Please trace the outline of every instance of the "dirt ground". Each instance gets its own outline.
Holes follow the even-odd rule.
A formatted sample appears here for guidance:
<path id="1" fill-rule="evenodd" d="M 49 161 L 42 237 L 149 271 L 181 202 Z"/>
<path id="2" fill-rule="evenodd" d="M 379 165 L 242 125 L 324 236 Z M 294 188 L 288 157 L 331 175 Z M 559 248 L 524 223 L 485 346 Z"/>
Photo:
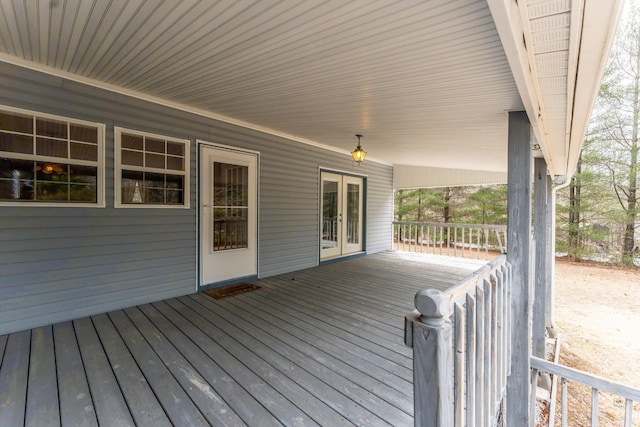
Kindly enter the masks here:
<path id="1" fill-rule="evenodd" d="M 556 328 L 560 335 L 562 344 L 560 363 L 635 387 L 640 389 L 640 270 L 585 262 L 572 262 L 559 258 L 556 263 L 555 318 Z M 590 426 L 591 393 L 590 389 L 569 384 L 569 426 Z M 599 400 L 599 426 L 623 426 L 624 400 L 600 393 Z M 634 409 L 633 426 L 640 426 L 640 404 L 635 404 Z M 560 425 L 558 413 L 556 425 Z"/>

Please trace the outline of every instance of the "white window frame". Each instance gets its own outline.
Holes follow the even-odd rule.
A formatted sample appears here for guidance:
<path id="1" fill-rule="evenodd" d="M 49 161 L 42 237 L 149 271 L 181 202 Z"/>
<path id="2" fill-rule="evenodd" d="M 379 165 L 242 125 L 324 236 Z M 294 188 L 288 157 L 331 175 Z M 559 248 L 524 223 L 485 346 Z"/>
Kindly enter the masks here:
<path id="1" fill-rule="evenodd" d="M 170 137 L 162 135 L 119 127 L 114 127 L 114 208 L 127 208 L 138 209 L 142 208 L 151 209 L 190 209 L 190 140 Z M 122 203 L 122 174 L 123 170 L 141 172 L 149 172 L 153 173 L 179 175 L 184 177 L 183 204 Z M 167 142 L 178 143 L 184 145 L 184 171 L 164 168 L 165 169 L 142 166 L 123 165 L 121 159 L 122 151 L 121 142 L 123 133 L 137 136 L 163 140 Z"/>
<path id="2" fill-rule="evenodd" d="M 0 105 L 0 110 L 10 113 L 14 113 L 33 117 L 34 122 L 33 139 L 37 138 L 35 122 L 37 118 L 67 123 L 90 127 L 95 127 L 97 130 L 97 161 L 91 161 L 40 155 L 36 154 L 25 154 L 0 151 L 0 157 L 31 161 L 73 164 L 83 166 L 92 166 L 97 168 L 96 183 L 96 202 L 49 201 L 34 201 L 24 200 L 12 201 L 0 200 L 0 206 L 41 207 L 83 207 L 102 208 L 106 207 L 105 186 L 105 132 L 106 126 L 103 124 L 29 110 L 12 107 L 4 105 Z"/>

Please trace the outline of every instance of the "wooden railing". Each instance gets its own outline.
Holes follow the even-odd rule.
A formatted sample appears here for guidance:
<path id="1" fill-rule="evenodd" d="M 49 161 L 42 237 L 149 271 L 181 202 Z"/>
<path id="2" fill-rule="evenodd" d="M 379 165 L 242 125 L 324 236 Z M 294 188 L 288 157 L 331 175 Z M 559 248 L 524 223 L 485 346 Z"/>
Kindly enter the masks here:
<path id="1" fill-rule="evenodd" d="M 559 377 L 561 385 L 560 412 L 561 426 L 566 427 L 568 423 L 567 408 L 567 381 L 573 381 L 590 387 L 592 392 L 591 407 L 591 426 L 598 426 L 598 398 L 600 392 L 608 393 L 625 399 L 624 427 L 631 427 L 633 415 L 633 402 L 640 402 L 640 389 L 636 389 L 625 385 L 592 375 L 585 372 L 544 360 L 536 357 L 531 357 L 532 377 L 532 398 L 535 399 L 535 387 L 537 383 L 537 375 L 540 373 L 547 373 L 554 376 L 554 383 Z M 555 402 L 552 401 L 549 425 L 554 427 L 556 418 Z M 531 405 L 532 410 L 535 409 L 535 401 Z"/>
<path id="2" fill-rule="evenodd" d="M 405 317 L 405 344 L 413 348 L 414 368 L 414 417 L 416 426 L 445 427 L 475 426 L 480 427 L 504 424 L 502 419 L 507 377 L 510 371 L 510 302 L 511 268 L 503 254 L 487 264 L 457 285 L 444 292 L 432 288 L 417 293 L 415 299 L 416 310 Z"/>
<path id="3" fill-rule="evenodd" d="M 394 249 L 398 250 L 470 258 L 489 260 L 497 254 L 504 254 L 506 250 L 506 233 L 507 227 L 503 225 L 438 223 L 420 222 L 409 222 L 393 221 L 393 235 Z"/>

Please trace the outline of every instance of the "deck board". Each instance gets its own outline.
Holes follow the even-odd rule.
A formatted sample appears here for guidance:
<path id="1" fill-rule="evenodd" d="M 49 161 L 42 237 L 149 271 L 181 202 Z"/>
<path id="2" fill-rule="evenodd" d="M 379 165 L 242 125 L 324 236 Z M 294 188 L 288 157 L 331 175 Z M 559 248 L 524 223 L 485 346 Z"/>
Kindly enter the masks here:
<path id="1" fill-rule="evenodd" d="M 240 418 L 213 388 L 209 386 L 207 381 L 197 370 L 180 352 L 175 346 L 177 343 L 170 341 L 145 315 L 140 308 L 136 307 L 124 310 L 129 319 L 133 322 L 157 355 L 168 368 L 173 376 L 180 384 L 182 388 L 189 396 L 192 401 L 200 410 L 210 424 L 214 425 L 243 426 L 243 422 Z M 147 305 L 147 313 L 152 309 Z"/>
<path id="2" fill-rule="evenodd" d="M 29 366 L 31 331 L 27 330 L 9 335 L 6 344 L 2 365 L 0 368 L 0 426 L 12 426 L 19 427 L 24 425 L 24 421 L 26 406 L 26 398 Z"/>
<path id="3" fill-rule="evenodd" d="M 401 253 L 383 253 L 325 265 L 256 281 L 263 289 L 219 300 L 198 293 L 0 337 L 0 425 L 74 425 L 277 426 L 288 425 L 305 426 L 326 425 L 413 426 L 412 353 L 403 343 L 403 315 L 412 310 L 414 293 L 426 287 L 448 288 L 481 266 L 481 262 Z"/>
<path id="4" fill-rule="evenodd" d="M 172 426 L 167 416 L 133 357 L 129 352 L 121 337 L 106 313 L 92 317 L 94 325 L 118 382 L 136 425 L 141 426 Z"/>
<path id="5" fill-rule="evenodd" d="M 239 304 L 235 307 L 248 309 L 253 308 L 250 312 L 257 322 L 259 329 L 279 340 L 291 348 L 295 349 L 303 355 L 304 359 L 298 363 L 315 366 L 306 369 L 318 369 L 317 366 L 333 374 L 329 381 L 338 385 L 346 380 L 350 384 L 344 384 L 343 390 L 349 390 L 348 396 L 355 401 L 364 397 L 369 393 L 368 402 L 380 412 L 385 413 L 388 422 L 393 425 L 403 425 L 410 420 L 406 417 L 412 415 L 413 405 L 409 400 L 412 394 L 408 393 L 411 383 L 404 382 L 407 389 L 403 390 L 399 378 L 367 363 L 364 356 L 357 358 L 353 358 L 346 352 L 335 346 L 335 342 L 327 345 L 316 339 L 312 335 L 303 333 L 297 325 L 284 322 L 276 316 L 277 312 L 270 312 L 256 306 L 246 306 Z M 369 404 L 363 405 L 371 410 Z"/>
<path id="6" fill-rule="evenodd" d="M 89 427 L 98 425 L 97 418 L 93 404 L 81 356 L 72 322 L 65 322 L 53 325 L 53 331 L 55 347 L 55 354 L 60 411 L 61 425 L 68 426 Z"/>
<path id="7" fill-rule="evenodd" d="M 282 373 L 288 373 L 303 387 L 314 394 L 321 400 L 326 403 L 352 423 L 356 425 L 387 425 L 373 413 L 365 408 L 360 404 L 348 398 L 345 394 L 345 390 L 339 390 L 345 384 L 320 365 L 309 365 L 305 356 L 295 349 L 288 346 L 272 336 L 255 327 L 253 322 L 248 320 L 246 313 L 234 314 L 234 310 L 230 310 L 220 307 L 215 307 L 215 313 L 220 313 L 223 317 L 218 318 L 231 333 L 238 338 L 259 357 L 270 361 Z M 200 298 L 204 304 L 211 306 L 216 303 L 203 299 L 206 297 L 194 296 L 193 298 Z"/>
<path id="8" fill-rule="evenodd" d="M 133 421 L 126 402 L 108 360 L 103 347 L 100 341 L 90 318 L 83 318 L 73 322 L 80 352 L 84 365 L 88 384 L 90 388 L 97 419 L 100 424 L 125 425 L 133 425 Z"/>
<path id="9" fill-rule="evenodd" d="M 359 360 L 366 360 L 374 363 L 377 368 L 382 368 L 411 382 L 412 378 L 412 364 L 410 354 L 403 355 L 388 349 L 379 342 L 375 342 L 362 338 L 357 334 L 347 333 L 342 329 L 322 322 L 314 321 L 307 316 L 305 311 L 283 304 L 279 304 L 266 298 L 260 298 L 259 294 L 252 297 L 258 297 L 255 301 L 261 309 L 269 309 L 274 316 L 282 320 L 285 324 L 296 325 L 300 332 L 308 335 L 308 339 L 316 342 L 320 345 L 327 346 L 332 350 L 334 346 L 338 349 L 355 356 Z"/>
<path id="10" fill-rule="evenodd" d="M 140 307 L 145 314 L 162 332 L 167 338 L 172 341 L 190 364 L 198 369 L 199 374 L 205 378 L 206 382 L 202 387 L 205 389 L 210 388 L 214 390 L 244 422 L 250 425 L 257 423 L 257 419 L 264 425 L 280 425 L 274 417 L 263 407 L 241 386 L 233 375 L 232 366 L 228 372 L 220 365 L 224 363 L 218 354 L 205 352 L 207 348 L 203 349 L 190 339 L 191 334 L 188 330 L 195 329 L 184 323 L 173 323 L 171 309 L 164 301 Z M 187 328 L 181 331 L 180 326 Z"/>
<path id="11" fill-rule="evenodd" d="M 60 426 L 60 415 L 57 388 L 57 379 L 54 352 L 53 330 L 51 326 L 33 329 L 31 337 L 30 362 L 27 401 L 25 421 L 25 426 L 38 426 L 45 425 L 53 427 Z"/>
<path id="12" fill-rule="evenodd" d="M 108 314 L 111 320 L 118 331 L 157 398 L 173 425 L 186 425 L 196 427 L 209 425 L 204 417 L 157 355 L 137 330 L 135 326 L 122 310 Z"/>

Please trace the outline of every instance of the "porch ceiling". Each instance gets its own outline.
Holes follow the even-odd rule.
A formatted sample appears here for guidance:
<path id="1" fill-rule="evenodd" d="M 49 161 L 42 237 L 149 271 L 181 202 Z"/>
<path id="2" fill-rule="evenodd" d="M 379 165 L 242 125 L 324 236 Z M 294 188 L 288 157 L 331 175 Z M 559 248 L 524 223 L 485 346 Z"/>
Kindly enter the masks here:
<path id="1" fill-rule="evenodd" d="M 147 0 L 55 0 L 32 2 L 4 0 L 0 4 L 0 60 L 16 63 L 143 97 L 159 100 L 223 119 L 309 143 L 327 146 L 347 154 L 356 144 L 355 133 L 364 133 L 363 145 L 371 159 L 393 164 L 501 171 L 506 170 L 507 111 L 527 109 L 534 122 L 545 156 L 560 156 L 554 172 L 566 172 L 572 109 L 576 48 L 582 28 L 573 24 L 582 16 L 582 4 L 599 0 L 530 0 L 517 11 L 506 1 L 447 0 L 413 1 L 371 0 L 333 1 L 307 0 L 202 2 L 194 0 L 167 2 Z M 522 34 L 535 46 L 531 56 L 510 53 L 507 36 L 514 35 L 515 53 L 523 42 Z M 608 13 L 597 28 L 612 27 Z M 595 47 L 602 54 L 606 45 Z"/>

